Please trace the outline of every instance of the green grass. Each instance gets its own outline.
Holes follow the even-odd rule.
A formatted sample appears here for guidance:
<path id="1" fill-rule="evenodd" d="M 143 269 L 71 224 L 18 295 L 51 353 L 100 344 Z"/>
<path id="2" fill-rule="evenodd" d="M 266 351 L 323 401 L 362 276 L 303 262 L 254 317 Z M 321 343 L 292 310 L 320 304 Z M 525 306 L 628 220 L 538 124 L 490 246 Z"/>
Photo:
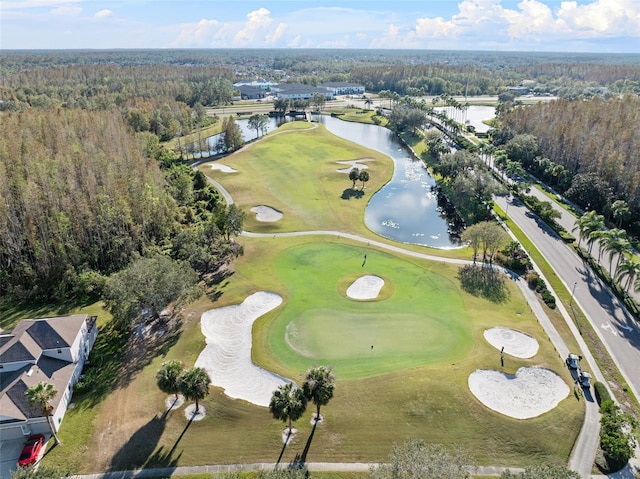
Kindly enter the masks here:
<path id="1" fill-rule="evenodd" d="M 297 380 L 311 364 L 333 365 L 337 378 L 335 397 L 323 410 L 326 421 L 316 429 L 306 460 L 313 462 L 377 462 L 387 458 L 393 445 L 412 437 L 468 450 L 479 464 L 523 466 L 544 462 L 562 463 L 567 460 L 582 423 L 584 406 L 571 395 L 552 411 L 524 422 L 490 411 L 471 394 L 466 381 L 475 369 L 500 369 L 500 353 L 483 339 L 483 330 L 496 325 L 518 329 L 538 339 L 541 350 L 533 359 L 507 358 L 503 371 L 513 373 L 520 367 L 537 365 L 554 369 L 570 384 L 571 377 L 513 282 L 505 281 L 506 301 L 497 304 L 462 291 L 455 266 L 391 254 L 374 247 L 331 236 L 317 236 L 270 238 L 240 238 L 246 253 L 233 264 L 233 274 L 221 284 L 216 298 L 203 297 L 185 312 L 181 335 L 172 346 L 147 352 L 137 368 L 122 364 L 122 378 L 94 406 L 78 406 L 68 414 L 60 432 L 63 442 L 44 461 L 72 467 L 75 472 L 184 465 L 275 462 L 282 450 L 281 432 L 283 424 L 272 419 L 267 409 L 227 397 L 218 387 L 201 403 L 208 410 L 205 420 L 188 424 L 182 408 L 163 417 L 165 396 L 155 386 L 155 374 L 163 361 L 176 358 L 191 366 L 206 343 L 199 329 L 199 314 L 209 309 L 240 303 L 252 292 L 267 290 L 283 295 L 284 304 L 255 322 L 252 355 L 257 364 Z M 245 229 L 266 232 L 318 229 L 349 231 L 381 240 L 367 230 L 362 221 L 367 198 L 391 177 L 392 160 L 329 135 L 323 127 L 273 134 L 223 161 L 239 171 L 229 175 L 202 168 L 226 187 L 244 210 L 263 203 L 285 212 L 283 221 L 268 225 L 248 218 Z M 376 157 L 370 164 L 371 179 L 361 200 L 340 198 L 351 185 L 346 175 L 337 173 L 336 160 Z M 353 280 L 365 273 L 377 274 L 387 281 L 378 300 L 360 302 L 347 299 L 344 293 Z M 283 453 L 282 462 L 287 464 L 303 451 L 312 430 L 308 413 L 296 423 L 299 433 Z M 301 331 L 286 343 L 289 324 Z M 439 253 L 469 256 L 465 249 Z M 433 252 L 427 248 L 407 245 L 408 250 Z M 309 127 L 300 121 L 287 129 Z M 361 266 L 364 253 L 368 262 Z"/>
<path id="2" fill-rule="evenodd" d="M 269 327 L 269 348 L 281 364 L 298 371 L 304 370 L 316 363 L 332 364 L 336 374 L 346 379 L 376 375 L 413 367 L 456 361 L 468 353 L 472 346 L 469 313 L 464 310 L 459 289 L 446 278 L 388 254 L 344 245 L 327 246 L 321 242 L 288 248 L 275 258 L 274 273 L 286 287 L 287 304 L 283 311 Z M 346 288 L 362 274 L 374 274 L 386 280 L 381 301 L 354 301 L 346 296 Z M 362 268 L 363 252 L 367 253 L 366 266 Z"/>
<path id="3" fill-rule="evenodd" d="M 224 173 L 212 170 L 206 164 L 199 167 L 208 175 L 221 182 L 241 208 L 248 212 L 253 206 L 268 205 L 284 213 L 284 218 L 276 223 L 258 222 L 253 214 L 248 214 L 244 229 L 257 232 L 273 232 L 320 229 L 353 230 L 360 233 L 368 232 L 363 223 L 364 208 L 369 197 L 391 178 L 393 163 L 391 159 L 374 151 L 337 138 L 329 133 L 321 124 L 312 129 L 306 122 L 292 122 L 278 129 L 278 134 L 271 134 L 247 149 L 225 158 L 224 163 L 236 169 L 237 173 Z M 364 198 L 343 199 L 344 195 L 352 192 L 348 175 L 336 170 L 347 167 L 336 162 L 364 158 L 372 158 L 368 163 L 370 179 L 366 185 Z M 306 128 L 303 132 L 298 128 Z"/>

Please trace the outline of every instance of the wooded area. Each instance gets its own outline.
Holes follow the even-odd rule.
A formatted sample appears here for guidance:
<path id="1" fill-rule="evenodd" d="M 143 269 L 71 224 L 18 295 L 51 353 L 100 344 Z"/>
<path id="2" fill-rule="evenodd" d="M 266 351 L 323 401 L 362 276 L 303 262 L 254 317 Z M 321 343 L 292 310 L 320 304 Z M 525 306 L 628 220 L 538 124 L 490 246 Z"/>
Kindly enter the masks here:
<path id="1" fill-rule="evenodd" d="M 570 101 L 562 99 L 557 101 L 516 108 L 503 116 L 502 134 L 509 136 L 514 133 L 532 135 L 539 148 L 537 152 L 534 144 L 527 146 L 523 142 L 526 138 L 521 139 L 520 153 L 512 152 L 509 156 L 522 161 L 524 168 L 535 169 L 546 164 L 550 174 L 559 179 L 563 169 L 570 174 L 570 182 L 559 181 L 555 186 L 563 192 L 569 189 L 576 180 L 576 175 L 580 175 L 577 179 L 588 179 L 590 174 L 604 184 L 606 197 L 601 212 L 608 215 L 612 204 L 617 200 L 626 200 L 633 215 L 629 220 L 633 222 L 639 220 L 640 208 L 640 137 L 637 130 L 640 123 L 640 99 L 636 94 L 607 99 L 595 98 L 588 101 Z M 586 187 L 591 189 L 593 195 L 598 194 L 598 189 L 589 181 Z M 507 151 L 514 146 L 507 143 Z M 591 207 L 597 206 L 595 198 Z M 544 175 L 543 171 L 537 173 Z"/>
<path id="2" fill-rule="evenodd" d="M 122 269 L 134 258 L 155 251 L 169 251 L 172 257 L 188 262 L 198 272 L 205 275 L 229 254 L 239 254 L 242 250 L 231 246 L 230 236 L 241 230 L 241 214 L 233 213 L 220 203 L 218 194 L 203 177 L 185 166 L 171 165 L 156 138 L 147 133 L 134 137 L 117 110 L 95 112 L 75 109 L 31 109 L 21 112 L 3 112 L 0 126 L 0 292 L 20 297 L 61 299 L 93 293 L 103 282 L 103 276 Z M 165 161 L 164 174 L 156 157 L 163 156 Z"/>

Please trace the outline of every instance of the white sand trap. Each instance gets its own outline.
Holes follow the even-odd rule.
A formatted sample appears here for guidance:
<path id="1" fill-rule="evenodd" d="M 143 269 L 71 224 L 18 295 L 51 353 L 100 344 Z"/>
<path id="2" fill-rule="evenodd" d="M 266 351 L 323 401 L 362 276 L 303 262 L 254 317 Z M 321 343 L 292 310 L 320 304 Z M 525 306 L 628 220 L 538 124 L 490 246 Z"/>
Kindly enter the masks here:
<path id="1" fill-rule="evenodd" d="M 195 366 L 205 368 L 211 377 L 213 385 L 222 387 L 228 396 L 244 400 L 260 406 L 268 406 L 272 393 L 277 387 L 290 381 L 255 365 L 251 362 L 252 325 L 255 320 L 280 305 L 283 301 L 280 296 L 271 292 L 257 292 L 247 297 L 241 304 L 224 307 L 205 312 L 201 318 L 201 329 L 206 338 L 206 346 L 197 359 Z"/>
<path id="2" fill-rule="evenodd" d="M 512 356 L 520 358 L 530 358 L 536 355 L 539 349 L 539 345 L 536 339 L 524 333 L 511 329 L 500 327 L 495 327 L 484 331 L 484 337 L 491 345 L 500 350 L 504 347 L 504 352 Z"/>
<path id="3" fill-rule="evenodd" d="M 254 207 L 249 211 L 256 213 L 256 220 L 263 222 L 274 222 L 279 220 L 283 217 L 283 213 L 273 208 L 263 205 L 258 206 Z"/>
<path id="4" fill-rule="evenodd" d="M 532 367 L 528 368 L 521 368 L 517 371 L 515 376 L 492 370 L 476 370 L 469 376 L 468 383 L 470 390 L 484 405 L 493 410 L 507 416 L 519 419 L 526 419 L 536 417 L 555 408 L 560 401 L 568 396 L 570 389 L 560 376 L 550 370 L 540 367 Z"/>
<path id="5" fill-rule="evenodd" d="M 211 163 L 211 169 L 215 170 L 219 170 L 225 173 L 233 173 L 238 171 L 226 165 L 217 163 L 213 163 L 212 165 Z"/>
<path id="6" fill-rule="evenodd" d="M 368 169 L 368 165 L 362 162 L 373 161 L 373 159 L 362 158 L 364 159 L 354 160 L 337 161 L 336 163 L 343 165 L 350 165 L 345 168 L 336 169 L 340 173 L 349 174 L 353 168 L 358 168 L 359 170 Z"/>
<path id="7" fill-rule="evenodd" d="M 374 299 L 379 295 L 380 291 L 384 284 L 384 280 L 378 276 L 370 275 L 366 275 L 359 278 L 355 281 L 347 288 L 346 293 L 349 298 L 360 300 Z"/>

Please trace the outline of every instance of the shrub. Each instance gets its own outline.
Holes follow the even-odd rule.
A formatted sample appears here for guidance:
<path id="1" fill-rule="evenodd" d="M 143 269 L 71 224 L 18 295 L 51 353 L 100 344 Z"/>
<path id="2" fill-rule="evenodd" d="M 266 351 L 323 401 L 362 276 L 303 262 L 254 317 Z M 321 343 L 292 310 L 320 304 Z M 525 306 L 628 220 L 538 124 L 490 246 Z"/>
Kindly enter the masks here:
<path id="1" fill-rule="evenodd" d="M 573 235 L 570 234 L 565 231 L 564 231 L 559 232 L 559 233 L 564 242 L 568 244 L 572 244 L 575 243 L 576 239 Z"/>
<path id="2" fill-rule="evenodd" d="M 540 278 L 538 274 L 534 272 L 530 273 L 526 275 L 526 280 L 528 285 L 530 289 L 535 290 Z"/>
<path id="3" fill-rule="evenodd" d="M 602 414 L 601 420 L 600 439 L 600 446 L 603 452 L 610 471 L 616 471 L 622 468 L 634 455 L 635 439 L 631 432 L 627 432 L 637 425 L 636 421 L 629 415 L 620 411 L 620 408 L 612 400 L 602 401 L 600 410 Z"/>
<path id="4" fill-rule="evenodd" d="M 600 382 L 595 382 L 594 385 L 595 397 L 600 407 L 604 401 L 611 400 L 611 397 L 606 387 L 606 385 Z"/>
<path id="5" fill-rule="evenodd" d="M 545 288 L 543 292 L 542 290 L 541 296 L 543 300 L 548 307 L 554 310 L 556 306 L 556 302 L 555 297 Z"/>

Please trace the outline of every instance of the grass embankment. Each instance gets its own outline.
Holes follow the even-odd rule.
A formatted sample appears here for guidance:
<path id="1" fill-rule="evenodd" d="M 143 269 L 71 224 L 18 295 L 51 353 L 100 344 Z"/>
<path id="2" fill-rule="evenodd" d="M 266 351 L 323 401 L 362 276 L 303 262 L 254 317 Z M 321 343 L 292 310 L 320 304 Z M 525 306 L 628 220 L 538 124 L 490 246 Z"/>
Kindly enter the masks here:
<path id="1" fill-rule="evenodd" d="M 71 409 L 60 431 L 63 442 L 44 461 L 71 467 L 75 472 L 178 465 L 275 462 L 282 450 L 282 423 L 274 421 L 266 409 L 226 397 L 219 388 L 211 388 L 211 393 L 201 404 L 208 410 L 205 420 L 188 424 L 183 408 L 164 415 L 165 396 L 155 386 L 155 374 L 163 360 L 176 359 L 191 367 L 205 344 L 199 325 L 199 316 L 208 309 L 240 303 L 248 294 L 261 290 L 275 291 L 286 299 L 282 306 L 255 322 L 253 356 L 256 363 L 297 380 L 307 367 L 315 363 L 335 366 L 337 381 L 335 396 L 323 412 L 327 420 L 316 429 L 306 459 L 312 462 L 384 461 L 394 444 L 412 438 L 468 449 L 480 464 L 522 466 L 543 462 L 566 462 L 582 422 L 583 406 L 571 395 L 554 410 L 532 420 L 515 420 L 491 411 L 474 398 L 467 385 L 468 374 L 476 369 L 499 369 L 501 355 L 481 336 L 486 328 L 498 325 L 518 329 L 538 339 L 541 351 L 529 361 L 507 357 L 503 371 L 513 373 L 521 366 L 542 365 L 555 370 L 570 383 L 569 374 L 513 283 L 506 281 L 507 299 L 499 304 L 467 294 L 460 288 L 455 266 L 387 253 L 370 246 L 330 236 L 307 236 L 291 238 L 241 238 L 246 253 L 236 261 L 234 273 L 221 285 L 215 302 L 204 296 L 186 311 L 181 333 L 169 347 L 152 351 L 133 369 L 126 360 L 122 366 L 122 380 L 112 384 L 110 395 L 95 397 L 95 406 Z M 391 160 L 336 138 L 321 128 L 272 135 L 223 161 L 239 171 L 228 175 L 202 167 L 224 185 L 244 210 L 263 203 L 285 212 L 282 221 L 267 225 L 249 217 L 246 230 L 268 232 L 317 229 L 349 231 L 374 238 L 362 222 L 367 197 L 391 177 Z M 352 188 L 346 174 L 338 173 L 336 161 L 375 157 L 369 164 L 371 177 L 363 198 L 341 199 Z M 346 298 L 343 291 L 356 278 L 363 273 L 378 274 L 387 281 L 378 301 L 357 302 Z M 283 453 L 282 462 L 287 463 L 303 452 L 311 432 L 310 411 L 295 425 L 300 431 Z M 427 248 L 411 247 L 416 250 L 433 252 Z M 73 438 L 82 436 L 80 445 Z"/>

